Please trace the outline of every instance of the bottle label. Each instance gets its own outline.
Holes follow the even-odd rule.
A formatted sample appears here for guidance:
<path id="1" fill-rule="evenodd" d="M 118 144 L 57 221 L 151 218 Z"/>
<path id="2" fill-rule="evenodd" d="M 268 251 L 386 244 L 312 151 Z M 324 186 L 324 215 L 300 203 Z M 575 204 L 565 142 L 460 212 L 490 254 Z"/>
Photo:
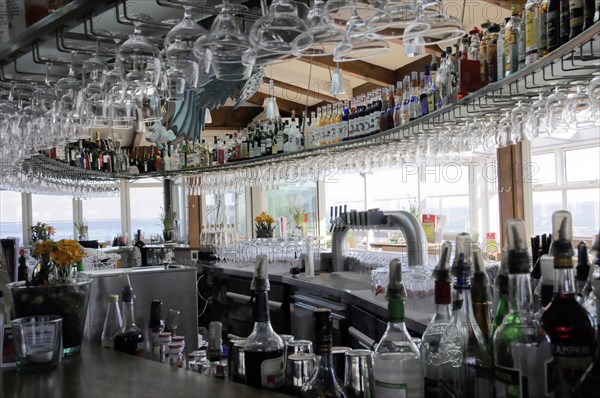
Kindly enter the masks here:
<path id="1" fill-rule="evenodd" d="M 403 384 L 387 383 L 379 380 L 375 380 L 374 387 L 374 396 L 378 398 L 407 398 L 407 384 Z"/>
<path id="2" fill-rule="evenodd" d="M 526 11 L 525 15 L 526 21 L 526 35 L 525 39 L 526 51 L 528 53 L 537 51 L 537 43 L 536 38 L 538 30 L 537 27 L 537 22 L 536 13 L 534 8 L 531 8 Z"/>
<path id="3" fill-rule="evenodd" d="M 554 381 L 554 388 L 559 396 L 568 395 L 572 387 L 580 378 L 589 364 L 592 360 L 592 350 L 590 345 L 552 345 L 552 353 L 554 357 L 554 362 L 552 365 L 552 378 Z"/>
<path id="4" fill-rule="evenodd" d="M 524 397 L 521 387 L 521 375 L 519 369 L 505 367 L 501 366 L 496 363 L 494 369 L 496 381 L 496 392 L 498 397 L 512 397 L 516 398 L 520 397 Z"/>
<path id="5" fill-rule="evenodd" d="M 582 27 L 584 19 L 583 4 L 583 0 L 570 0 L 569 5 L 569 10 L 570 28 L 572 29 L 578 27 Z"/>
<path id="6" fill-rule="evenodd" d="M 517 44 L 517 35 L 516 31 L 511 33 L 505 34 L 505 39 L 504 48 L 506 57 L 510 56 L 510 55 L 513 50 L 512 46 L 516 46 Z"/>
<path id="7" fill-rule="evenodd" d="M 274 389 L 280 387 L 283 383 L 284 379 L 283 368 L 283 357 L 276 357 L 278 358 L 268 359 L 263 361 L 261 365 L 261 383 L 263 387 L 270 389 Z"/>
<path id="8" fill-rule="evenodd" d="M 349 126 L 349 125 L 347 121 L 342 121 L 340 124 L 340 137 L 343 139 L 347 139 L 349 135 L 349 130 L 348 132 Z"/>

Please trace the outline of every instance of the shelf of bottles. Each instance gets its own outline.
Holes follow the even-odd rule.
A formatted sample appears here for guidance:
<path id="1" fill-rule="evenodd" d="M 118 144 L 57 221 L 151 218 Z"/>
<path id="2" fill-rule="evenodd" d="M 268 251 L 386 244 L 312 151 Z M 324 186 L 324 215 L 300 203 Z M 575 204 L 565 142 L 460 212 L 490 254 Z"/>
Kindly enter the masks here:
<path id="1" fill-rule="evenodd" d="M 541 95 L 548 96 L 558 87 L 570 89 L 576 85 L 585 86 L 595 77 L 594 73 L 600 66 L 600 22 L 596 22 L 577 36 L 543 57 L 530 59 L 511 72 L 498 73 L 499 81 L 492 81 L 475 91 L 461 94 L 459 87 L 440 108 L 413 118 L 404 118 L 398 123 L 388 123 L 385 130 L 372 129 L 370 135 L 363 134 L 353 139 L 338 138 L 311 143 L 306 135 L 307 118 L 299 118 L 296 127 L 303 136 L 304 147 L 296 146 L 292 152 L 277 151 L 246 158 L 243 149 L 227 147 L 231 142 L 240 147 L 249 137 L 229 136 L 230 143 L 224 141 L 210 145 L 206 143 L 179 143 L 178 147 L 170 145 L 161 152 L 172 159 L 185 153 L 187 165 L 173 159 L 168 163 L 162 158 L 162 170 L 144 168 L 141 174 L 130 174 L 127 169 L 112 169 L 110 173 L 91 170 L 79 170 L 93 180 L 108 173 L 113 178 L 135 179 L 145 177 L 203 177 L 190 179 L 196 190 L 205 192 L 234 190 L 249 185 L 275 186 L 284 181 L 316 180 L 325 177 L 334 167 L 336 172 L 355 171 L 413 160 L 421 142 L 433 138 L 441 146 L 446 146 L 440 157 L 447 157 L 461 151 L 461 145 L 471 146 L 466 152 L 493 155 L 497 147 L 508 145 L 522 139 L 534 139 L 537 134 L 510 138 L 504 137 L 504 142 L 499 142 L 497 134 L 486 143 L 480 136 L 486 122 L 501 119 L 522 103 L 530 105 Z M 68 165 L 37 156 L 33 158 L 36 164 L 46 163 L 65 170 L 72 169 Z M 219 160 L 219 148 L 231 155 Z M 212 162 L 202 161 L 212 153 Z M 193 162 L 197 152 L 201 160 Z M 402 81 L 397 87 L 406 88 Z M 456 65 L 466 66 L 455 60 Z M 462 53 L 470 50 L 462 47 Z"/>

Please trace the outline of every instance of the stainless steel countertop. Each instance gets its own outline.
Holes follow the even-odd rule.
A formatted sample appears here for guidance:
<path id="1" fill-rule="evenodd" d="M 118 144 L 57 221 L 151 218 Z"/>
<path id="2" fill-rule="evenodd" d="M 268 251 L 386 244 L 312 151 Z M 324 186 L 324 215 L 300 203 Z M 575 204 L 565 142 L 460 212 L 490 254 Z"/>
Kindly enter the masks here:
<path id="1" fill-rule="evenodd" d="M 117 398 L 154 398 L 221 397 L 225 398 L 286 397 L 285 395 L 271 392 L 232 382 L 221 380 L 208 376 L 118 352 L 84 341 L 80 355 L 64 358 L 57 368 L 46 372 L 31 374 L 21 374 L 14 369 L 4 369 L 0 370 L 1 397 L 27 398 L 32 397 L 53 397 L 86 398 L 104 397 Z"/>
<path id="2" fill-rule="evenodd" d="M 387 320 L 387 301 L 380 295 L 375 297 L 371 289 L 371 281 L 368 275 L 355 272 L 339 272 L 315 274 L 314 278 L 308 279 L 302 274 L 293 278 L 289 271 L 290 267 L 286 264 L 269 264 L 269 281 L 288 284 L 308 293 L 318 294 L 327 297 L 339 297 L 341 301 L 347 304 L 359 306 Z M 405 302 L 405 323 L 410 330 L 422 334 L 433 315 L 434 309 L 433 290 L 431 293 L 420 297 L 409 295 Z M 221 274 L 251 278 L 254 271 L 254 264 L 249 264 L 241 266 L 224 263 L 218 263 L 213 265 L 203 264 L 199 266 L 215 274 Z"/>

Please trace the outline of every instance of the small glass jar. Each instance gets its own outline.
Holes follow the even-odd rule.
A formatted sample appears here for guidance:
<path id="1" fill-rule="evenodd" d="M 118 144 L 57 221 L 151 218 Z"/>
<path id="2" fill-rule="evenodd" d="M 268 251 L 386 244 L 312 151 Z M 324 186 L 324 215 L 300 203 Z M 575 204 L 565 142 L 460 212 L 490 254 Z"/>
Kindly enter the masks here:
<path id="1" fill-rule="evenodd" d="M 185 368 L 185 358 L 183 354 L 183 346 L 180 344 L 176 344 L 172 343 L 168 345 L 169 351 L 169 356 L 168 361 L 170 366 L 181 368 Z"/>
<path id="2" fill-rule="evenodd" d="M 172 342 L 171 332 L 160 332 L 158 338 L 160 346 L 159 353 L 158 362 L 164 363 L 168 363 L 169 350 L 169 346 Z"/>

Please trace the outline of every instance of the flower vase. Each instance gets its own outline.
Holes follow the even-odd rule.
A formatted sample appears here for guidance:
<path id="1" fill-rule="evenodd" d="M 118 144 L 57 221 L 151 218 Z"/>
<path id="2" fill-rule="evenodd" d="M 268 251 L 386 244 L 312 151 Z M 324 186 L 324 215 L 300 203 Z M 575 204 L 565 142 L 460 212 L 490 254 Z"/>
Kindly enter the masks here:
<path id="1" fill-rule="evenodd" d="M 41 315 L 56 315 L 63 318 L 62 332 L 63 336 L 63 351 L 65 356 L 74 355 L 80 352 L 91 287 L 91 279 L 78 278 L 72 283 L 37 285 L 27 285 L 22 281 L 8 284 L 12 297 L 14 314 L 16 318 Z"/>
<path id="2" fill-rule="evenodd" d="M 256 230 L 256 237 L 259 238 L 272 238 L 273 236 L 273 232 L 272 230 L 268 230 L 260 229 L 261 230 Z"/>

